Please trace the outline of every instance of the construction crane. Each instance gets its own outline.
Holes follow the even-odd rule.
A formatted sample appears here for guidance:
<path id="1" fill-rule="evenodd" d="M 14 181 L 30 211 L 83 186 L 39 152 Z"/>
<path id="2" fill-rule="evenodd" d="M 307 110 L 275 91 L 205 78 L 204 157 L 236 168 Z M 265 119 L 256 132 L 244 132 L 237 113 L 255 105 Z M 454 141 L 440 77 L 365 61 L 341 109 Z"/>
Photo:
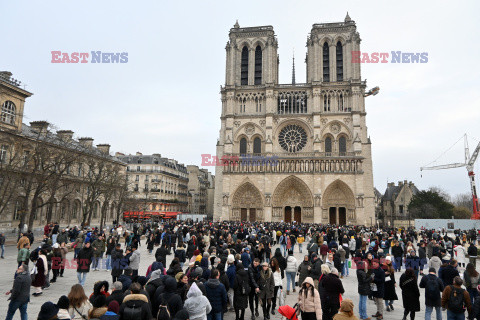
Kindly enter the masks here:
<path id="1" fill-rule="evenodd" d="M 474 164 L 479 154 L 480 150 L 480 141 L 470 157 L 470 153 L 468 143 L 467 136 L 465 133 L 464 137 L 465 163 L 455 163 L 443 165 L 433 166 L 427 167 L 429 166 L 421 167 L 420 169 L 421 171 L 426 170 L 433 170 L 448 169 L 462 167 L 466 167 L 468 174 L 471 188 L 473 205 L 473 210 L 472 219 L 480 220 L 480 209 L 477 196 L 475 181 Z"/>

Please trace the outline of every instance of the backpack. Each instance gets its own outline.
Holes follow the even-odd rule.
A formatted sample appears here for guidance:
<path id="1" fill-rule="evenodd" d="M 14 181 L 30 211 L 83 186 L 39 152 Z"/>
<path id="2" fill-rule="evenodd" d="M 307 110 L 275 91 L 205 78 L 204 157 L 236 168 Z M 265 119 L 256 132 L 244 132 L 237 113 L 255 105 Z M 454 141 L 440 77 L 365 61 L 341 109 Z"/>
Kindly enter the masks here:
<path id="1" fill-rule="evenodd" d="M 127 320 L 137 320 L 142 318 L 142 312 L 141 305 L 136 305 L 135 303 L 131 306 L 126 306 L 124 310 L 122 319 Z"/>
<path id="2" fill-rule="evenodd" d="M 430 300 L 435 301 L 439 298 L 439 294 L 440 292 L 438 282 L 436 277 L 433 277 L 429 276 L 425 288 L 425 294 L 426 298 Z"/>
<path id="3" fill-rule="evenodd" d="M 170 312 L 168 308 L 168 301 L 165 301 L 164 296 L 164 294 L 161 295 L 161 300 L 158 311 L 156 319 L 159 320 L 171 320 L 171 317 Z"/>
<path id="4" fill-rule="evenodd" d="M 249 295 L 251 287 L 250 289 L 250 287 L 248 281 L 242 280 L 241 285 L 240 291 L 242 295 Z"/>
<path id="5" fill-rule="evenodd" d="M 449 310 L 455 313 L 463 313 L 464 311 L 464 289 L 458 288 L 458 289 L 451 285 L 451 292 L 448 303 L 448 310 Z"/>

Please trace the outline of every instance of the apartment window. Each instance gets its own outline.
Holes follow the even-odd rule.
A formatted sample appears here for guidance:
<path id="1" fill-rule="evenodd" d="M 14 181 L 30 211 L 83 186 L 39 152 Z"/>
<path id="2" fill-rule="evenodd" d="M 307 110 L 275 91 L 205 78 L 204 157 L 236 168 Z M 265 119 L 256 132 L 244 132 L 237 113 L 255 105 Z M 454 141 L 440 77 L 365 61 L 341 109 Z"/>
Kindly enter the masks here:
<path id="1" fill-rule="evenodd" d="M 82 175 L 82 164 L 80 164 L 82 163 L 78 164 L 78 172 L 77 172 L 79 177 L 83 176 Z"/>
<path id="2" fill-rule="evenodd" d="M 399 207 L 399 213 L 402 214 L 404 213 L 404 207 L 405 206 L 401 205 Z"/>
<path id="3" fill-rule="evenodd" d="M 138 183 L 139 179 L 139 175 L 136 175 L 136 177 L 135 181 L 137 181 Z"/>
<path id="4" fill-rule="evenodd" d="M 140 170 L 140 166 L 137 166 L 137 172 L 141 171 Z"/>
<path id="5" fill-rule="evenodd" d="M 2 106 L 1 115 L 1 121 L 9 124 L 13 125 L 15 124 L 16 108 L 15 104 L 11 101 L 5 101 Z"/>
<path id="6" fill-rule="evenodd" d="M 30 158 L 30 151 L 24 151 L 23 156 L 23 164 L 25 167 L 28 163 Z"/>
<path id="7" fill-rule="evenodd" d="M 2 145 L 0 149 L 0 163 L 5 163 L 7 158 L 8 146 L 6 145 Z"/>
<path id="8" fill-rule="evenodd" d="M 149 179 L 149 175 L 146 175 L 145 177 L 145 181 L 148 181 Z"/>

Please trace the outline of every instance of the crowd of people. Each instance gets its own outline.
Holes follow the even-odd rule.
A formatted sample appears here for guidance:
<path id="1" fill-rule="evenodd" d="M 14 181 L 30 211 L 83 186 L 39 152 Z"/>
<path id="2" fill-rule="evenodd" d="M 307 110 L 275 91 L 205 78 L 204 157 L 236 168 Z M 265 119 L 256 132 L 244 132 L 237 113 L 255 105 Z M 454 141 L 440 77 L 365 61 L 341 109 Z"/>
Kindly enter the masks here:
<path id="1" fill-rule="evenodd" d="M 421 309 L 420 289 L 424 289 L 425 303 L 425 319 L 430 320 L 434 309 L 438 320 L 442 320 L 442 310 L 447 310 L 447 320 L 465 319 L 465 313 L 472 319 L 480 319 L 480 276 L 476 269 L 477 247 L 477 234 L 475 230 L 448 234 L 443 230 L 424 230 L 307 224 L 298 224 L 247 222 L 195 222 L 170 221 L 159 224 L 138 223 L 128 229 L 120 225 L 106 230 L 95 228 L 60 228 L 57 223 L 45 225 L 42 243 L 33 249 L 33 233 L 22 234 L 18 240 L 18 266 L 12 288 L 9 292 L 10 300 L 6 319 L 11 320 L 18 309 L 22 320 L 26 320 L 31 288 L 33 297 L 38 297 L 64 274 L 65 269 L 76 269 L 78 283 L 72 286 L 68 294 L 60 296 L 56 303 L 48 301 L 43 304 L 37 319 L 42 320 L 60 319 L 143 320 L 199 319 L 222 320 L 227 312 L 234 312 L 236 320 L 263 318 L 267 320 L 285 305 L 286 295 L 295 295 L 295 313 L 304 320 L 388 319 L 388 313 L 398 307 L 397 287 L 401 290 L 404 320 L 408 317 L 412 320 Z M 92 288 L 84 288 L 89 271 L 103 271 L 110 273 L 111 281 L 97 281 Z M 354 281 L 355 270 L 358 289 L 358 302 L 342 298 L 345 292 L 344 281 Z M 145 273 L 140 270 L 140 259 L 152 260 Z M 368 299 L 374 301 L 376 312 L 370 316 L 367 311 Z M 149 254 L 142 257 L 138 249 L 143 243 Z M 302 261 L 298 261 L 293 252 L 304 253 Z M 68 251 L 73 251 L 74 260 L 67 260 Z"/>

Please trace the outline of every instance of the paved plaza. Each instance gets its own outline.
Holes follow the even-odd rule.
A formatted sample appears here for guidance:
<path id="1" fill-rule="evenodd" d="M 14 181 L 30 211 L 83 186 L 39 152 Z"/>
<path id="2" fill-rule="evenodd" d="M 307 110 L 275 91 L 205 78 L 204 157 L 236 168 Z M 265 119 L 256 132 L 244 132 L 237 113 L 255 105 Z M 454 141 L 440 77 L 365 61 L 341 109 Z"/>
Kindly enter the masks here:
<path id="1" fill-rule="evenodd" d="M 51 301 L 56 303 L 61 295 L 67 295 L 71 286 L 77 282 L 76 270 L 65 270 L 64 278 L 58 278 L 56 283 L 52 283 L 49 289 L 45 290 L 41 296 L 37 297 L 31 296 L 31 301 L 28 306 L 29 319 L 36 319 L 42 304 L 47 301 Z M 2 320 L 6 314 L 8 306 L 8 297 L 4 293 L 11 289 L 13 281 L 13 277 L 17 264 L 16 260 L 17 250 L 15 246 L 7 246 L 6 249 L 5 259 L 0 260 L 0 286 L 2 289 L 2 297 L 0 301 L 0 316 Z M 355 270 L 350 269 L 350 276 L 346 277 L 342 280 L 345 291 L 344 298 L 352 299 L 355 305 L 355 313 L 358 317 L 358 302 L 357 283 Z M 85 286 L 86 295 L 92 294 L 94 282 L 101 280 L 108 280 L 111 284 L 111 279 L 110 272 L 102 270 L 100 271 L 92 271 L 88 274 Z M 145 275 L 147 268 L 154 260 L 154 254 L 149 254 L 142 239 L 142 246 L 138 249 L 141 253 L 141 260 L 139 274 Z M 384 312 L 384 319 L 402 319 L 403 315 L 403 309 L 401 291 L 397 286 L 397 293 L 399 300 L 394 303 L 395 310 L 392 312 Z M 421 311 L 416 314 L 418 319 L 424 319 L 424 289 L 420 289 L 421 295 Z M 296 302 L 298 294 L 298 289 L 296 293 L 292 293 L 286 297 L 286 304 L 293 306 Z M 373 301 L 368 300 L 367 308 L 369 316 L 373 315 L 376 311 Z M 298 252 L 298 247 L 295 247 L 295 256 L 300 264 L 304 255 Z M 229 312 L 225 315 L 225 319 L 235 319 L 235 312 Z M 174 254 L 167 256 L 167 265 L 169 265 Z M 250 319 L 250 312 L 248 309 L 245 314 L 245 319 Z M 271 320 L 283 318 L 277 313 Z M 66 258 L 73 259 L 73 252 L 70 252 Z M 18 311 L 15 315 L 14 319 L 20 319 L 20 315 Z M 397 272 L 396 277 L 397 283 L 400 276 Z M 263 319 L 260 307 L 260 317 L 256 319 Z M 284 288 L 286 288 L 286 277 L 284 280 Z M 444 312 L 444 319 L 446 319 L 446 312 Z M 35 290 L 31 288 L 31 294 Z"/>

